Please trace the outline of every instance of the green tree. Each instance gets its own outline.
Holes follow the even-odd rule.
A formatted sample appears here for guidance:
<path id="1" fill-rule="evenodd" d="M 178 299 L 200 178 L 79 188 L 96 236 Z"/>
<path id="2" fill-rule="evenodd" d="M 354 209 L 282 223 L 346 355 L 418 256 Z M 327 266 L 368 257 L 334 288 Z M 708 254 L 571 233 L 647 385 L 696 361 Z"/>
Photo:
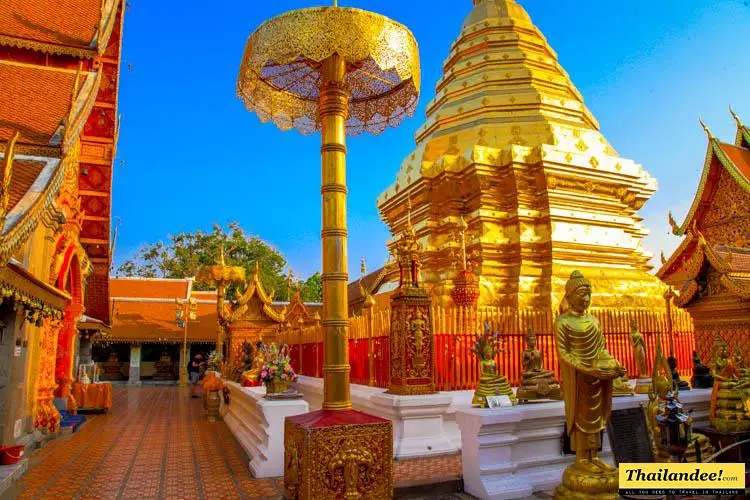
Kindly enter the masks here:
<path id="1" fill-rule="evenodd" d="M 231 222 L 226 230 L 215 224 L 212 232 L 197 231 L 169 236 L 168 241 L 149 244 L 140 249 L 134 257 L 126 261 L 118 267 L 117 275 L 128 276 L 182 278 L 196 275 L 200 267 L 216 263 L 221 247 L 224 247 L 226 264 L 245 267 L 248 280 L 252 279 L 257 261 L 260 276 L 264 289 L 269 294 L 274 291 L 274 300 L 285 300 L 287 291 L 287 280 L 284 272 L 287 262 L 279 251 L 258 237 L 246 234 L 237 222 Z M 195 282 L 195 288 L 199 290 L 211 289 L 211 285 Z M 236 287 L 230 287 L 227 291 L 228 297 L 233 298 L 236 292 Z"/>
<path id="2" fill-rule="evenodd" d="M 300 295 L 303 302 L 322 302 L 322 276 L 318 271 L 305 280 L 299 282 L 300 291 Z"/>

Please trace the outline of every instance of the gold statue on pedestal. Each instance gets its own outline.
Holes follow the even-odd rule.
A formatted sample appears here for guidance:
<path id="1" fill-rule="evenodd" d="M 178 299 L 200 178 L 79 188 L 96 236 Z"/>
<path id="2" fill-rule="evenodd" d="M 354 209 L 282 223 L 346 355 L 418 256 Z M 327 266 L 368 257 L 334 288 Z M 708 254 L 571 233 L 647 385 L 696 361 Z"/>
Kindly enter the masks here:
<path id="1" fill-rule="evenodd" d="M 489 325 L 485 323 L 485 332 L 482 334 L 477 334 L 477 338 L 470 350 L 476 354 L 480 361 L 480 381 L 473 398 L 472 404 L 484 408 L 489 406 L 487 399 L 488 396 L 494 396 L 507 395 L 515 404 L 515 396 L 505 376 L 499 375 L 494 357 L 499 353 L 504 351 L 501 347 L 502 342 L 497 333 L 494 334 L 490 333 Z"/>
<path id="2" fill-rule="evenodd" d="M 627 374 L 613 380 L 613 384 L 612 393 L 613 397 L 631 396 L 635 395 L 635 390 L 631 384 Z"/>
<path id="3" fill-rule="evenodd" d="M 637 370 L 637 380 L 635 392 L 639 394 L 648 394 L 651 388 L 651 380 L 647 374 L 648 372 L 646 362 L 646 351 L 644 337 L 638 328 L 638 324 L 636 320 L 632 320 L 631 325 L 630 339 L 635 357 Z"/>
<path id="4" fill-rule="evenodd" d="M 524 370 L 522 374 L 521 383 L 516 395 L 517 399 L 521 402 L 533 400 L 553 399 L 558 400 L 562 398 L 560 385 L 555 376 L 554 372 L 544 369 L 543 364 L 543 354 L 536 347 L 536 336 L 532 329 L 529 329 L 525 337 L 526 344 L 526 348 L 523 353 L 522 360 Z"/>
<path id="5" fill-rule="evenodd" d="M 563 391 L 565 403 L 566 428 L 572 448 L 576 454 L 575 462 L 565 469 L 561 483 L 556 489 L 555 498 L 566 499 L 571 498 L 616 499 L 618 495 L 618 480 L 617 469 L 601 460 L 597 455 L 601 444 L 601 433 L 605 429 L 610 416 L 613 380 L 626 374 L 623 366 L 605 350 L 602 329 L 597 319 L 587 313 L 591 300 L 591 282 L 578 271 L 574 271 L 566 284 L 563 305 L 568 310 L 557 318 L 554 328 L 556 333 L 557 346 L 563 380 Z"/>
<path id="6" fill-rule="evenodd" d="M 730 358 L 730 349 L 724 340 L 717 334 L 713 348 L 712 373 L 714 380 L 714 385 L 711 400 L 709 419 L 711 425 L 721 432 L 729 432 L 744 431 L 750 429 L 750 417 L 748 413 L 748 400 L 750 396 L 750 382 L 747 377 L 747 371 L 743 374 L 735 365 L 734 359 Z"/>

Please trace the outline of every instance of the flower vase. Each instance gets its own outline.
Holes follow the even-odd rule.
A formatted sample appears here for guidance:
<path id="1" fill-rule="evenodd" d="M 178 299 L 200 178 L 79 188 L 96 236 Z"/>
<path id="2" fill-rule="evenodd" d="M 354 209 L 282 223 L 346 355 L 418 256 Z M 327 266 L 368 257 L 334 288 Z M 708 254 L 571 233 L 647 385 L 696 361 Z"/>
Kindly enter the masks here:
<path id="1" fill-rule="evenodd" d="M 284 393 L 288 391 L 288 382 L 284 380 L 276 379 L 266 382 L 266 394 L 277 394 Z"/>

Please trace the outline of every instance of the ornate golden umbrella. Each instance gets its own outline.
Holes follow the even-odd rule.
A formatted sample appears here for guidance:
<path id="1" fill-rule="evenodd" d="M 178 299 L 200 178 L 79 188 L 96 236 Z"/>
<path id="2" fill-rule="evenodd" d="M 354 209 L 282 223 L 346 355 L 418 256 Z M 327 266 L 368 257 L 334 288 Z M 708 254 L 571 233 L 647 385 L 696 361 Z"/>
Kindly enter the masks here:
<path id="1" fill-rule="evenodd" d="M 283 130 L 295 128 L 304 134 L 322 131 L 322 224 L 324 361 L 324 410 L 345 410 L 336 417 L 336 425 L 322 424 L 334 430 L 344 424 L 369 425 L 370 431 L 357 433 L 351 426 L 346 433 L 352 437 L 346 449 L 336 450 L 318 443 L 318 449 L 327 451 L 318 456 L 312 439 L 301 439 L 314 425 L 320 430 L 321 420 L 314 415 L 303 422 L 287 418 L 286 446 L 287 462 L 285 485 L 289 494 L 299 494 L 301 498 L 322 498 L 346 493 L 347 498 L 354 498 L 358 491 L 368 497 L 384 498 L 391 495 L 392 438 L 390 422 L 368 416 L 363 420 L 351 411 L 347 334 L 348 324 L 345 135 L 378 134 L 388 126 L 395 127 L 414 112 L 419 94 L 420 74 L 417 43 L 407 27 L 378 14 L 352 8 L 339 8 L 330 6 L 290 11 L 263 23 L 248 39 L 238 80 L 237 92 L 250 111 L 255 111 L 263 122 L 271 120 Z M 326 479 L 312 478 L 310 467 L 327 469 Z M 366 468 L 367 481 L 358 483 L 355 472 Z M 356 460 L 370 453 L 380 460 Z M 374 434 L 381 431 L 389 435 L 381 439 Z"/>
<path id="2" fill-rule="evenodd" d="M 407 28 L 381 15 L 353 8 L 339 8 L 334 6 L 304 9 L 288 12 L 263 23 L 248 39 L 239 76 L 237 91 L 249 110 L 256 112 L 262 121 L 271 120 L 282 129 L 295 128 L 304 134 L 321 131 L 323 219 L 323 324 L 325 332 L 325 409 L 350 408 L 348 381 L 349 372 L 346 329 L 348 317 L 347 289 L 345 135 L 357 135 L 365 132 L 380 133 L 388 126 L 397 126 L 405 117 L 413 114 L 418 99 L 420 74 L 417 43 Z"/>

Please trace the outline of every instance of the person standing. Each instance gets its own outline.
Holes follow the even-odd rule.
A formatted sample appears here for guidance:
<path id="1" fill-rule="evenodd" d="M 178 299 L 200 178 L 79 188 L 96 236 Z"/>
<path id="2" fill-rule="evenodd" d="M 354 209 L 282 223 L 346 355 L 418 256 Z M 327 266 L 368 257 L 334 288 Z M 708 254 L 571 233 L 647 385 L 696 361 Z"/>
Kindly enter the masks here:
<path id="1" fill-rule="evenodd" d="M 188 366 L 188 370 L 189 382 L 191 386 L 190 393 L 192 398 L 196 398 L 199 397 L 195 394 L 197 385 L 199 381 L 200 377 L 200 371 L 202 363 L 202 355 L 198 352 L 190 362 Z"/>

